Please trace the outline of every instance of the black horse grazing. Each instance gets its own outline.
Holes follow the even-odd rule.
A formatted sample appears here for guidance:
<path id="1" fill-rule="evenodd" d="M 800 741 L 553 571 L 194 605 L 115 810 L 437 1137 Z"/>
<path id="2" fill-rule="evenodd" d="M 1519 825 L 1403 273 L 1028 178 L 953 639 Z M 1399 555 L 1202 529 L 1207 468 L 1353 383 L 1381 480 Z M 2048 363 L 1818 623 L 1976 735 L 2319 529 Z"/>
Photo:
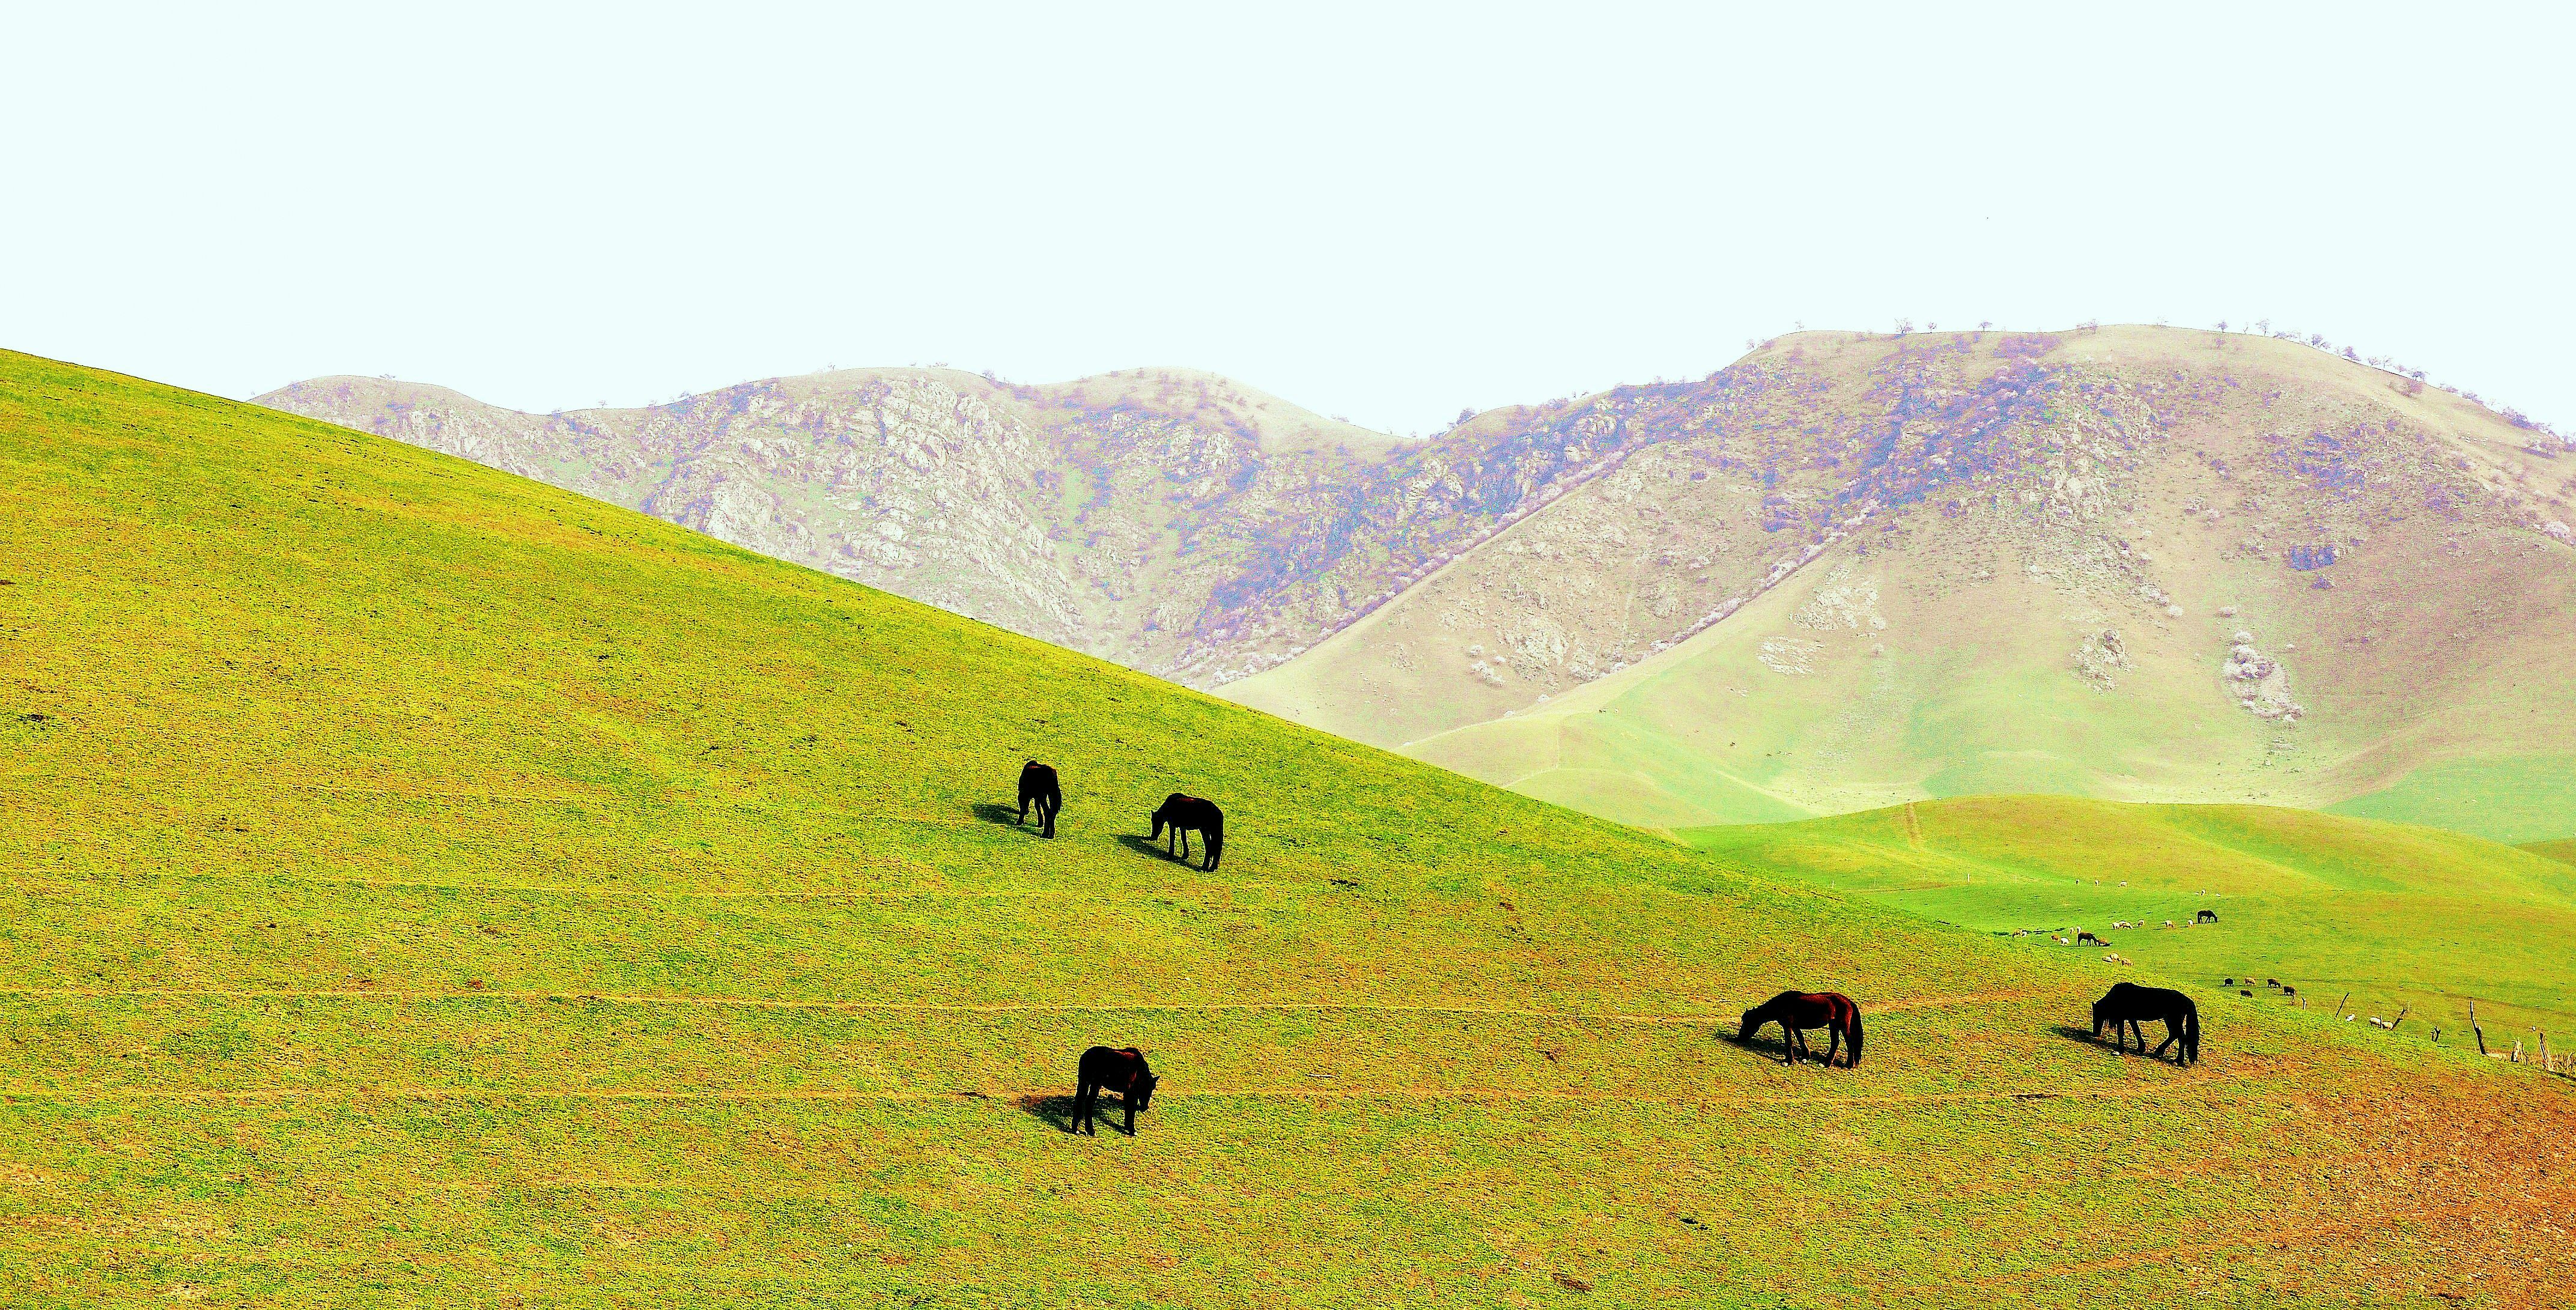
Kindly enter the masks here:
<path id="1" fill-rule="evenodd" d="M 1849 998 L 1837 993 L 1803 993 L 1786 990 L 1744 1014 L 1738 1041 L 1749 1044 L 1761 1027 L 1776 1021 L 1783 1027 L 1786 1062 L 1794 1066 L 1802 1055 L 1810 1056 L 1802 1031 L 1823 1027 L 1829 1030 L 1829 1048 L 1823 1063 L 1831 1068 L 1836 1051 L 1848 1036 L 1844 1067 L 1855 1067 L 1862 1054 L 1863 1028 L 1858 1006 Z"/>
<path id="2" fill-rule="evenodd" d="M 2169 1035 L 2151 1054 L 2158 1059 L 2179 1042 L 2175 1062 L 2186 1065 L 2198 1062 L 2200 1029 L 2196 1004 L 2183 992 L 2122 982 L 2114 985 L 2093 1007 L 2094 1035 L 2097 1041 L 2107 1023 L 2113 1029 L 2116 1047 L 2125 1052 L 2128 1033 L 2135 1030 L 2140 1054 L 2147 1054 L 2143 1030 L 2143 1021 L 2162 1021 Z"/>
<path id="3" fill-rule="evenodd" d="M 2218 917 L 2213 909 L 2200 909 L 2195 918 L 2195 923 L 2218 923 Z"/>
<path id="4" fill-rule="evenodd" d="M 1223 846 L 1224 816 L 1213 802 L 1173 792 L 1151 816 L 1153 838 L 1164 838 L 1168 826 L 1171 836 L 1167 839 L 1167 855 L 1172 852 L 1172 842 L 1178 841 L 1178 858 L 1185 862 L 1189 859 L 1188 832 L 1197 831 L 1203 835 L 1203 854 L 1202 871 L 1214 871 L 1218 866 Z"/>
<path id="5" fill-rule="evenodd" d="M 1039 816 L 1042 837 L 1051 839 L 1055 834 L 1055 820 L 1063 805 L 1057 772 L 1053 767 L 1032 760 L 1026 763 L 1020 775 L 1018 788 L 1019 822 L 1025 822 L 1033 804 Z"/>
<path id="6" fill-rule="evenodd" d="M 1121 1093 L 1125 1110 L 1124 1130 L 1131 1138 L 1135 1133 L 1135 1115 L 1147 1108 L 1159 1081 L 1140 1051 L 1133 1048 L 1114 1049 L 1095 1045 L 1080 1056 L 1074 1114 L 1070 1130 L 1096 1136 L 1093 1124 L 1099 1093 L 1105 1090 Z"/>

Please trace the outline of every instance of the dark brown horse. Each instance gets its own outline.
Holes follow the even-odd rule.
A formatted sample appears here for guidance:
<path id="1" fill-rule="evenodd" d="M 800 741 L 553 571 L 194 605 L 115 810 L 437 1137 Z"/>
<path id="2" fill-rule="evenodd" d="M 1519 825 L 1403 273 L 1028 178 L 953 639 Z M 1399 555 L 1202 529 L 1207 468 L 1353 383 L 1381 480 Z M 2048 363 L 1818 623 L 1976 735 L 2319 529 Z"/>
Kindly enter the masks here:
<path id="1" fill-rule="evenodd" d="M 1131 1138 L 1135 1133 L 1135 1115 L 1147 1108 L 1159 1081 L 1141 1052 L 1134 1048 L 1116 1049 L 1095 1045 L 1080 1056 L 1073 1118 L 1068 1130 L 1096 1136 L 1093 1124 L 1099 1094 L 1105 1090 L 1121 1094 L 1125 1112 L 1124 1130 Z"/>
<path id="2" fill-rule="evenodd" d="M 1033 805 L 1037 810 L 1041 826 L 1041 837 L 1051 838 L 1055 835 L 1055 820 L 1063 804 L 1056 770 L 1050 766 L 1031 760 L 1024 765 L 1018 784 L 1019 822 L 1025 822 Z"/>
<path id="3" fill-rule="evenodd" d="M 1178 858 L 1185 862 L 1189 859 L 1188 832 L 1197 831 L 1204 837 L 1202 871 L 1214 871 L 1218 865 L 1224 841 L 1224 815 L 1213 802 L 1173 792 L 1150 817 L 1153 837 L 1164 838 L 1168 826 L 1171 836 L 1167 840 L 1167 854 L 1171 854 L 1173 841 L 1178 843 Z"/>
<path id="4" fill-rule="evenodd" d="M 1822 1027 L 1829 1030 L 1829 1048 L 1823 1064 L 1831 1068 L 1837 1051 L 1847 1036 L 1849 1045 L 1844 1057 L 1845 1068 L 1856 1066 L 1863 1050 L 1863 1026 L 1857 1003 L 1839 993 L 1803 993 L 1786 990 L 1744 1014 L 1738 1041 L 1749 1044 L 1760 1028 L 1775 1021 L 1783 1027 L 1786 1062 L 1793 1065 L 1803 1056 L 1811 1057 L 1802 1032 Z"/>
<path id="5" fill-rule="evenodd" d="M 2199 1055 L 2200 1027 L 2196 1004 L 2184 992 L 2123 982 L 2117 983 L 2093 1006 L 2094 1036 L 2098 1040 L 2107 1025 L 2115 1036 L 2115 1047 L 2125 1052 L 2128 1035 L 2134 1030 L 2141 1055 L 2147 1053 L 2143 1030 L 2144 1021 L 2162 1021 L 2169 1035 L 2151 1054 L 2160 1059 L 2169 1048 L 2179 1047 L 2174 1054 L 2177 1064 L 2195 1064 Z"/>

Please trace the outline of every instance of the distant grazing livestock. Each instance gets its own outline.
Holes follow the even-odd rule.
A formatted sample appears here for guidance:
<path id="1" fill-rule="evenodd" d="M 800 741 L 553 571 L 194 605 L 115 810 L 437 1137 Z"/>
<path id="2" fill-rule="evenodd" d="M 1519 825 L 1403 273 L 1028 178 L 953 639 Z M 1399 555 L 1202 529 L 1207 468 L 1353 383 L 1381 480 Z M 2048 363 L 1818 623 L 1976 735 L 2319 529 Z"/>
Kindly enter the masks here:
<path id="1" fill-rule="evenodd" d="M 2219 921 L 2214 910 L 2204 908 L 2198 911 L 2195 920 L 2195 924 L 2213 924 Z"/>
<path id="2" fill-rule="evenodd" d="M 2223 985 L 2232 987 L 2236 985 L 2236 980 L 2232 975 L 2223 979 Z"/>
<path id="3" fill-rule="evenodd" d="M 1053 767 L 1031 760 L 1026 763 L 1020 775 L 1018 789 L 1019 822 L 1025 822 L 1033 805 L 1038 813 L 1042 837 L 1051 839 L 1055 834 L 1055 821 L 1062 804 L 1058 775 Z"/>
<path id="4" fill-rule="evenodd" d="M 2250 989 L 2240 989 L 2240 995 L 2244 997 L 2251 997 L 2253 994 Z"/>
<path id="5" fill-rule="evenodd" d="M 2264 981 L 2267 986 L 2276 988 L 2281 985 L 2276 978 L 2268 978 Z"/>
<path id="6" fill-rule="evenodd" d="M 1188 833 L 1195 830 L 1203 836 L 1203 871 L 1214 871 L 1218 865 L 1223 845 L 1224 818 L 1221 810 L 1213 802 L 1173 792 L 1151 816 L 1152 837 L 1164 838 L 1168 827 L 1167 855 L 1172 853 L 1172 842 L 1178 842 L 1178 858 L 1185 862 L 1189 859 Z"/>
<path id="7" fill-rule="evenodd" d="M 2294 997 L 2298 994 L 2295 986 L 2283 986 L 2282 993 L 2284 997 Z"/>
<path id="8" fill-rule="evenodd" d="M 2196 1005 L 2182 992 L 2124 982 L 2114 985 L 2093 1007 L 2094 1033 L 2097 1041 L 2106 1024 L 2112 1027 L 2117 1048 L 2125 1052 L 2128 1033 L 2135 1030 L 2140 1053 L 2147 1054 L 2143 1031 L 2143 1021 L 2162 1021 L 2169 1036 L 2153 1050 L 2153 1057 L 2160 1059 L 2168 1048 L 2179 1044 L 2175 1062 L 2186 1065 L 2198 1061 L 2200 1028 Z"/>
<path id="9" fill-rule="evenodd" d="M 1080 1056 L 1072 1131 L 1095 1136 L 1094 1119 L 1101 1091 L 1113 1091 L 1121 1094 L 1125 1112 L 1124 1130 L 1131 1138 L 1135 1133 L 1135 1115 L 1147 1108 L 1159 1081 L 1140 1051 L 1134 1048 L 1114 1049 L 1095 1045 Z"/>
<path id="10" fill-rule="evenodd" d="M 1738 1040 L 1748 1045 L 1763 1026 L 1777 1021 L 1783 1029 L 1786 1063 L 1795 1065 L 1801 1056 L 1812 1058 L 1802 1032 L 1822 1027 L 1829 1030 L 1829 1048 L 1823 1062 L 1829 1069 L 1846 1036 L 1849 1040 L 1843 1066 L 1855 1067 L 1862 1054 L 1863 1026 L 1857 1004 L 1839 993 L 1804 993 L 1785 991 L 1744 1013 Z"/>
<path id="11" fill-rule="evenodd" d="M 2077 945 L 2089 944 L 2104 945 L 2099 937 L 2092 932 L 2079 930 L 2074 940 Z"/>

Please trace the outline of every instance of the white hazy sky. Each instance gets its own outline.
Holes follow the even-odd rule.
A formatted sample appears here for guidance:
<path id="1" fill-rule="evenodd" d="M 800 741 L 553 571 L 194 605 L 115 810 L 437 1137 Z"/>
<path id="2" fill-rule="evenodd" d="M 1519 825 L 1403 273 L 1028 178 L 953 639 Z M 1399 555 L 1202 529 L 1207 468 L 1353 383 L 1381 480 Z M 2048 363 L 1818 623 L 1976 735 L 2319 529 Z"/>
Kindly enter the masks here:
<path id="1" fill-rule="evenodd" d="M 2572 7 L 2120 6 L 1405 7 L 709 6 L 707 12 L 438 4 L 251 11 L 7 3 L 0 21 L 0 344 L 241 397 L 316 373 L 398 374 L 529 410 L 643 401 L 823 365 L 946 363 L 1036 382 L 1146 363 L 1201 366 L 1373 427 L 1430 431 L 1456 412 L 1722 366 L 1752 337 L 1808 327 L 2250 320 L 2322 333 L 2563 425 L 2576 420 Z"/>

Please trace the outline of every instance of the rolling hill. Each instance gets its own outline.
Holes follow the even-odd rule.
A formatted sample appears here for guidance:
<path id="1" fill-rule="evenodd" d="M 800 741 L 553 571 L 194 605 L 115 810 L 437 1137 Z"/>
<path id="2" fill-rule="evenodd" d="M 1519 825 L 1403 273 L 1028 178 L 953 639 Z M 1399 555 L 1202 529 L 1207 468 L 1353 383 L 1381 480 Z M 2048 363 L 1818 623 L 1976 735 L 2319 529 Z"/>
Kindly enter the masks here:
<path id="1" fill-rule="evenodd" d="M 2137 801 L 2259 801 L 2446 826 L 2510 842 L 2576 835 L 2576 759 L 2563 728 L 2576 708 L 2576 549 L 2565 521 L 2576 480 L 2562 441 L 2417 382 L 2294 344 L 2240 334 L 2118 328 L 2058 335 L 1799 336 L 1773 343 L 1719 377 L 1641 397 L 1631 424 L 1666 433 L 1290 663 L 1223 688 L 1229 698 L 1587 811 L 1654 827 L 1774 821 L 1950 795 L 2045 792 Z"/>
<path id="2" fill-rule="evenodd" d="M 0 1282 L 36 1304 L 1560 1304 L 2417 1304 L 2430 1291 L 2495 1306 L 2563 1299 L 2575 1103 L 2564 1081 L 2442 1050 L 2368 1041 L 2316 1014 L 2208 993 L 2207 1059 L 2188 1071 L 2110 1054 L 2079 1029 L 2086 1002 L 2115 971 L 1769 879 L 1758 863 L 1698 853 L 474 464 L 325 424 L 15 354 L 0 363 L 0 1034 Z M 1741 1007 L 1786 981 L 1852 992 L 1869 1007 L 1868 1060 L 1853 1070 L 1789 1069 L 1718 1037 Z M 1063 1132 L 1074 1053 L 1100 1040 L 1146 1047 L 1165 1082 L 1136 1139 Z M 1170 863 L 1140 833 L 1153 800 L 1182 787 L 1228 805 L 1228 859 L 1214 875 Z M 1055 761 L 1069 784 L 1061 836 L 1039 842 L 999 809 L 1027 756 Z"/>
<path id="3" fill-rule="evenodd" d="M 2091 928 L 2143 968 L 2213 987 L 2230 977 L 2269 996 L 2267 978 L 2295 987 L 2311 1006 L 2331 1007 L 2349 994 L 2351 1014 L 2411 1018 L 2396 1030 L 2413 1040 L 2473 1041 L 2467 1003 L 2474 998 L 2490 1042 L 2537 1045 L 2534 1028 L 2576 1042 L 2576 962 L 2563 947 L 2576 939 L 2576 869 L 2544 855 L 2449 831 L 2262 806 L 2136 805 L 2058 796 L 1948 799 L 1800 822 L 1684 830 L 1683 839 L 1730 862 L 1974 930 L 2017 934 L 2015 945 L 2048 953 L 2055 937 Z M 2218 915 L 2216 926 L 2195 925 L 2203 908 Z"/>

